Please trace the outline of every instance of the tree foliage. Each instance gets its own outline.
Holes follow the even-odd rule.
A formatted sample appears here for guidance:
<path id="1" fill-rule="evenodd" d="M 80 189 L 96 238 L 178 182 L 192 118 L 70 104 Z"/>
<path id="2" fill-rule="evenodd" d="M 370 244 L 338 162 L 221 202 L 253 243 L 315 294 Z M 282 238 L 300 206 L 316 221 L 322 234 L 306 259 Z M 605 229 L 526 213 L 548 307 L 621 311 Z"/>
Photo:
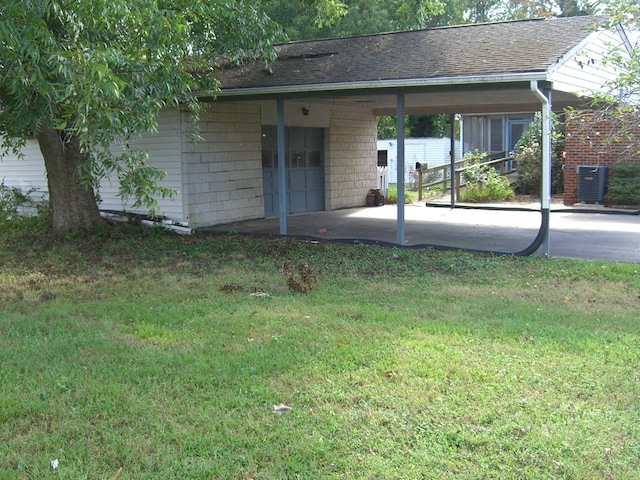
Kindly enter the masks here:
<path id="1" fill-rule="evenodd" d="M 346 37 L 350 36 L 429 27 L 439 25 L 446 25 L 451 23 L 449 4 L 455 4 L 455 2 L 446 2 L 442 0 L 347 0 L 330 2 L 324 12 L 324 21 L 317 21 L 318 10 L 309 7 L 309 0 L 272 0 L 266 4 L 266 11 L 271 18 L 278 22 L 291 40 L 304 40 L 321 38 Z"/>
<path id="2" fill-rule="evenodd" d="M 172 193 L 158 186 L 162 173 L 148 166 L 145 154 L 128 149 L 129 142 L 144 132 L 155 130 L 158 112 L 169 105 L 187 104 L 197 117 L 199 110 L 196 95 L 202 93 L 214 94 L 216 90 L 216 69 L 222 62 L 238 62 L 247 58 L 272 58 L 271 44 L 278 38 L 279 28 L 262 12 L 259 1 L 185 0 L 77 0 L 69 3 L 52 0 L 4 0 L 0 8 L 0 66 L 0 132 L 5 150 L 18 147 L 24 139 L 36 134 L 48 169 L 50 199 L 54 216 L 65 213 L 64 202 L 56 207 L 56 193 L 51 184 L 72 175 L 72 183 L 82 183 L 84 190 L 96 188 L 101 178 L 113 174 L 120 179 L 120 195 L 133 198 L 137 204 L 153 208 L 157 196 Z M 80 219 L 65 219 L 61 225 L 54 224 L 60 234 L 74 227 L 69 223 Z M 108 148 L 120 143 L 124 153 L 115 156 Z M 57 161 L 58 173 L 52 176 L 53 160 Z M 72 156 L 78 164 L 68 169 Z"/>
<path id="3" fill-rule="evenodd" d="M 640 162 L 640 106 L 640 45 L 631 41 L 637 34 L 640 27 L 640 3 L 628 0 L 614 0 L 607 5 L 608 22 L 602 27 L 616 33 L 621 33 L 628 41 L 609 45 L 610 49 L 605 55 L 604 64 L 611 70 L 617 72 L 615 78 L 605 84 L 603 91 L 596 93 L 589 108 L 581 111 L 572 111 L 568 121 L 582 123 L 581 129 L 586 141 L 592 142 L 594 138 L 598 139 L 596 143 L 603 149 L 613 149 L 618 153 L 618 162 Z"/>
<path id="4" fill-rule="evenodd" d="M 404 123 L 404 131 L 405 137 L 411 137 L 415 138 L 428 137 L 439 138 L 451 136 L 451 117 L 447 114 L 436 114 L 434 115 L 411 115 L 405 116 Z M 378 138 L 382 139 L 397 138 L 397 116 L 381 116 L 378 120 Z M 460 132 L 460 126 L 456 121 L 454 134 L 455 138 L 459 138 Z"/>
<path id="5" fill-rule="evenodd" d="M 195 92 L 214 92 L 216 88 L 214 58 L 236 62 L 247 57 L 270 56 L 269 46 L 276 36 L 274 25 L 251 2 L 168 1 L 140 0 L 133 5 L 127 0 L 83 0 L 62 3 L 50 0 L 7 0 L 0 11 L 0 33 L 4 47 L 0 53 L 3 70 L 0 86 L 1 101 L 0 124 L 2 131 L 17 136 L 38 130 L 40 122 L 48 119 L 54 128 L 78 136 L 83 147 L 111 144 L 116 136 L 129 137 L 154 128 L 157 111 L 167 105 L 193 99 Z"/>
<path id="6" fill-rule="evenodd" d="M 529 194 L 540 194 L 541 190 L 542 166 L 542 122 L 540 113 L 536 113 L 534 120 L 527 131 L 525 131 L 517 143 L 514 158 L 517 164 L 517 188 L 520 193 Z M 556 115 L 552 115 L 551 146 L 551 193 L 563 193 L 564 185 L 564 134 L 561 123 Z"/>
<path id="7" fill-rule="evenodd" d="M 271 0 L 266 5 L 266 10 L 270 17 L 279 23 L 291 40 L 304 40 L 321 38 L 340 37 L 433 27 L 507 20 L 535 17 L 541 15 L 570 16 L 594 13 L 598 3 L 580 0 L 547 0 L 543 1 L 531 0 L 323 0 L 320 5 L 310 5 L 310 0 Z"/>

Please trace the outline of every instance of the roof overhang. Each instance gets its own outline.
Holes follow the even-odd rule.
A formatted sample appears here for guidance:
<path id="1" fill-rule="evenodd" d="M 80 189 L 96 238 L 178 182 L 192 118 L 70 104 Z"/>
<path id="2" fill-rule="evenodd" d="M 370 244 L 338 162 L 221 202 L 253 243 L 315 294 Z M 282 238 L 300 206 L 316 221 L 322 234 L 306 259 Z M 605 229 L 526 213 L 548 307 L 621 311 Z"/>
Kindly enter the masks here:
<path id="1" fill-rule="evenodd" d="M 277 46 L 277 59 L 267 65 L 259 62 L 250 62 L 233 66 L 222 65 L 219 74 L 221 89 L 215 96 L 220 100 L 246 101 L 257 100 L 298 100 L 306 102 L 337 102 L 369 108 L 378 115 L 395 113 L 398 93 L 404 95 L 405 113 L 413 114 L 535 111 L 540 108 L 540 99 L 530 91 L 533 82 L 550 92 L 554 109 L 584 105 L 584 100 L 568 91 L 574 89 L 589 91 L 603 78 L 597 68 L 576 71 L 570 63 L 582 50 L 593 44 L 595 50 L 601 49 L 600 33 L 593 29 L 602 21 L 597 15 L 552 19 L 536 19 L 468 25 L 330 39 L 292 42 Z M 595 77 L 588 81 L 581 77 L 590 76 Z"/>
<path id="2" fill-rule="evenodd" d="M 585 105 L 585 100 L 571 93 L 553 90 L 553 84 L 549 80 L 546 72 L 528 72 L 519 74 L 432 78 L 420 79 L 386 80 L 363 82 L 352 82 L 306 85 L 294 85 L 254 88 L 222 89 L 216 96 L 216 100 L 239 101 L 250 101 L 272 99 L 297 100 L 303 102 L 344 104 L 368 108 L 376 115 L 392 115 L 396 114 L 397 94 L 405 95 L 405 114 L 463 114 L 478 113 L 538 111 L 541 103 L 531 91 L 531 82 L 536 81 L 542 87 L 551 90 L 554 109 L 559 110 L 569 107 L 579 107 Z"/>

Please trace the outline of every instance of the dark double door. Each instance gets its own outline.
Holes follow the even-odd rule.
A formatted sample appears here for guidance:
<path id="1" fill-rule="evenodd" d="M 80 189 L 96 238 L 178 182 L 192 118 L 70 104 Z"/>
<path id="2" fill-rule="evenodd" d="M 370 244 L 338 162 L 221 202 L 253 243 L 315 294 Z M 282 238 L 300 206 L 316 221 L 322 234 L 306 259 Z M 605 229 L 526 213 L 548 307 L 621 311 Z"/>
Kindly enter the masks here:
<path id="1" fill-rule="evenodd" d="M 285 130 L 285 167 L 288 213 L 298 213 L 318 211 L 324 210 L 325 196 L 324 179 L 323 144 L 323 130 L 314 128 L 288 127 Z M 276 130 L 276 126 L 264 126 L 262 133 L 262 156 L 265 217 L 277 216 L 279 212 L 278 158 Z"/>

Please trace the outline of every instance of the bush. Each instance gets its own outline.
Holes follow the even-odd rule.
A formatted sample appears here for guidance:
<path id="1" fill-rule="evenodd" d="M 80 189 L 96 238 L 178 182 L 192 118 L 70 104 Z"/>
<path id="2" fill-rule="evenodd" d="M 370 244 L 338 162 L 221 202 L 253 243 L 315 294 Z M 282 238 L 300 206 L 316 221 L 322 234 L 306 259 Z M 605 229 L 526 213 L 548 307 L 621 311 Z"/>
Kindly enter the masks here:
<path id="1" fill-rule="evenodd" d="M 397 193 L 397 186 L 389 186 L 386 193 L 385 198 L 385 203 L 393 204 L 397 203 L 398 196 Z M 417 192 L 405 190 L 404 197 L 404 204 L 410 204 L 414 203 L 418 200 L 418 196 Z"/>
<path id="2" fill-rule="evenodd" d="M 465 184 L 465 188 L 461 193 L 461 200 L 469 202 L 500 201 L 508 200 L 513 198 L 515 194 L 507 178 L 498 174 L 496 170 L 493 166 L 483 164 L 487 157 L 487 153 L 481 153 L 477 151 L 471 152 L 467 152 L 463 159 L 465 171 L 464 174 Z"/>
<path id="3" fill-rule="evenodd" d="M 35 230 L 42 229 L 46 223 L 47 213 L 47 203 L 43 201 L 39 202 L 34 201 L 31 196 L 36 190 L 34 189 L 24 192 L 18 188 L 5 185 L 4 181 L 0 181 L 0 229 L 4 234 L 10 231 L 29 230 Z"/>
<path id="4" fill-rule="evenodd" d="M 435 186 L 428 187 L 423 190 L 423 198 L 430 198 L 443 196 L 446 193 L 443 188 L 442 185 L 433 185 Z"/>
<path id="5" fill-rule="evenodd" d="M 542 173 L 542 152 L 541 148 L 542 130 L 540 113 L 536 115 L 528 131 L 524 132 L 517 144 L 514 159 L 517 165 L 517 178 L 516 189 L 522 194 L 540 194 Z M 564 175 L 563 171 L 564 161 L 564 136 L 561 131 L 561 126 L 554 115 L 553 120 L 553 129 L 551 133 L 552 150 L 551 155 L 552 170 L 551 175 L 551 193 L 562 193 L 564 189 Z"/>
<path id="6" fill-rule="evenodd" d="M 19 188 L 15 187 L 6 186 L 3 180 L 0 184 L 0 223 L 2 223 L 17 219 L 21 216 L 20 210 L 29 200 L 29 193 L 25 194 Z"/>
<path id="7" fill-rule="evenodd" d="M 607 186 L 607 190 L 606 201 L 620 205 L 640 205 L 640 164 L 632 163 L 618 162 L 610 166 L 610 171 Z"/>

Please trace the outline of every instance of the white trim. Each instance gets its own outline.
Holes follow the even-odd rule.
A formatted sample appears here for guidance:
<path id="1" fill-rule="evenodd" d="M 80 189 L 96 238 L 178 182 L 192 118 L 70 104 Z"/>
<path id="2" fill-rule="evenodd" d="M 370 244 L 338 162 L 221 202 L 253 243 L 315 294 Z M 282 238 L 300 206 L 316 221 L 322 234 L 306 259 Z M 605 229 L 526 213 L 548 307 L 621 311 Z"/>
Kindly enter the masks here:
<path id="1" fill-rule="evenodd" d="M 529 72 L 510 74 L 499 74 L 429 78 L 350 82 L 303 85 L 287 85 L 268 87 L 257 87 L 226 89 L 217 92 L 216 97 L 239 96 L 276 95 L 297 93 L 311 93 L 345 91 L 396 88 L 406 88 L 440 86 L 464 86 L 482 84 L 509 83 L 516 82 L 547 81 L 549 77 L 547 71 L 542 72 Z"/>

